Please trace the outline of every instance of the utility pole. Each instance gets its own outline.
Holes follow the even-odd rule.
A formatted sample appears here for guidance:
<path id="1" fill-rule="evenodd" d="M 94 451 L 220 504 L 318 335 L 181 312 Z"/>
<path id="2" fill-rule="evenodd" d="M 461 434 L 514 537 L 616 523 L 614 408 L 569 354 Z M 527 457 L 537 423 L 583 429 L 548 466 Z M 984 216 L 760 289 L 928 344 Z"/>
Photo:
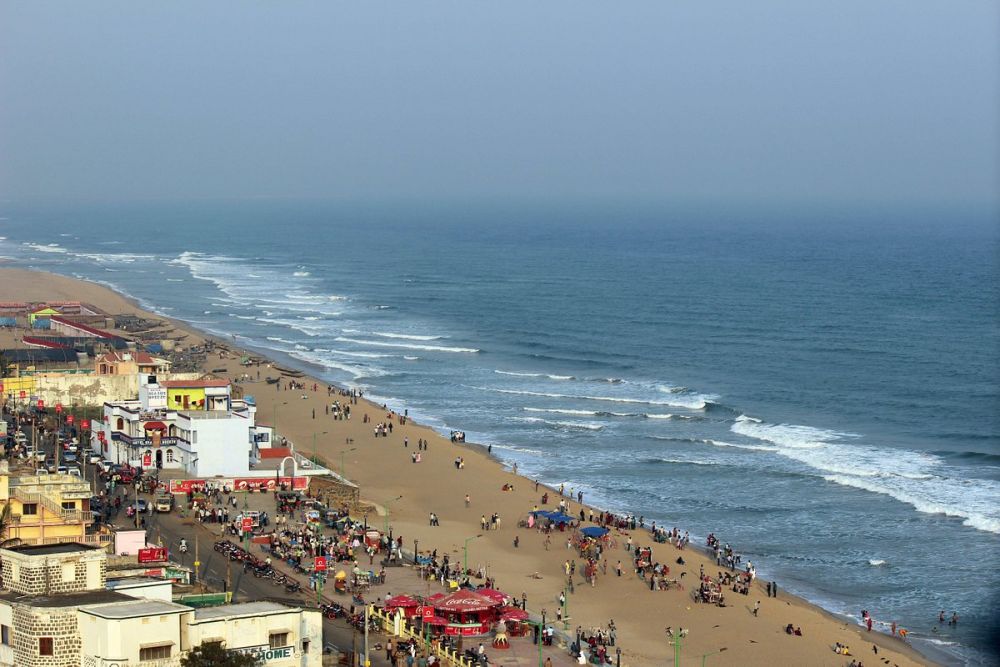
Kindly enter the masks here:
<path id="1" fill-rule="evenodd" d="M 198 581 L 199 569 L 200 565 L 199 554 L 199 536 L 198 531 L 195 531 L 195 557 L 193 565 L 194 569 L 193 576 L 194 574 L 194 585 L 197 586 Z"/>

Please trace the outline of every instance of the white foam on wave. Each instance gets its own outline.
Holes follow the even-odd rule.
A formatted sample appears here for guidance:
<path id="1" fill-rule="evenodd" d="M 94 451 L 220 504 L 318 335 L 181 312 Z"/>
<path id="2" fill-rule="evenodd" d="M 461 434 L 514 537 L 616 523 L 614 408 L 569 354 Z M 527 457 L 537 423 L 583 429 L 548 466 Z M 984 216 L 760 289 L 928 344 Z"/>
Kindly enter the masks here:
<path id="1" fill-rule="evenodd" d="M 427 335 L 405 334 L 386 332 L 372 331 L 372 335 L 386 338 L 421 341 L 428 341 L 439 340 L 448 337 L 441 335 Z"/>
<path id="2" fill-rule="evenodd" d="M 388 373 L 383 369 L 369 365 L 349 364 L 337 359 L 333 358 L 328 354 L 322 353 L 318 353 L 313 350 L 294 350 L 289 352 L 290 356 L 331 369 L 336 369 L 349 373 L 353 380 L 365 377 L 369 378 L 382 376 Z"/>
<path id="3" fill-rule="evenodd" d="M 492 449 L 497 449 L 537 455 L 542 455 L 543 453 L 541 450 L 511 445 L 491 444 Z"/>
<path id="4" fill-rule="evenodd" d="M 606 425 L 598 422 L 577 422 L 565 421 L 547 420 L 542 418 L 532 417 L 521 417 L 516 419 L 523 422 L 530 423 L 537 423 L 556 428 L 578 429 L 594 431 L 603 430 Z"/>
<path id="5" fill-rule="evenodd" d="M 710 439 L 704 439 L 703 442 L 710 445 L 720 447 L 741 449 L 751 451 L 777 452 L 779 448 L 768 446 L 732 443 Z"/>
<path id="6" fill-rule="evenodd" d="M 52 244 L 44 245 L 30 242 L 26 242 L 21 245 L 23 245 L 39 252 L 49 253 L 64 254 L 68 252 L 68 250 L 56 244 Z"/>
<path id="7" fill-rule="evenodd" d="M 869 559 L 868 564 L 875 567 L 881 566 L 886 564 L 886 561 L 882 559 Z"/>
<path id="8" fill-rule="evenodd" d="M 929 453 L 851 443 L 859 435 L 798 425 L 770 424 L 742 414 L 730 428 L 735 433 L 774 445 L 774 452 L 821 472 L 826 481 L 894 498 L 925 514 L 940 514 L 963 519 L 964 525 L 988 532 L 1000 534 L 1000 481 L 951 476 L 941 458 Z"/>
<path id="9" fill-rule="evenodd" d="M 403 358 L 408 361 L 415 361 L 420 359 L 420 357 L 418 356 L 404 355 Z"/>
<path id="10" fill-rule="evenodd" d="M 389 342 L 383 341 L 374 341 L 340 336 L 335 339 L 339 342 L 347 342 L 360 345 L 419 350 L 440 352 L 459 353 L 477 353 L 481 351 L 475 348 L 453 347 L 433 345 L 423 345 L 412 343 Z"/>
<path id="11" fill-rule="evenodd" d="M 308 277 L 312 274 L 308 271 L 295 271 L 292 276 L 299 277 Z"/>
<path id="12" fill-rule="evenodd" d="M 597 411 L 579 410 L 572 409 L 546 408 L 541 408 L 525 407 L 522 410 L 529 412 L 558 414 L 577 415 L 590 415 L 595 416 L 599 413 Z"/>
<path id="13" fill-rule="evenodd" d="M 645 399 L 622 397 L 576 395 L 557 393 L 491 388 L 480 388 L 479 389 L 505 394 L 535 396 L 540 397 L 609 402 L 629 404 L 662 405 L 693 410 L 700 410 L 705 408 L 709 401 L 707 398 L 693 396 L 689 399 L 680 398 L 671 400 Z"/>
<path id="14" fill-rule="evenodd" d="M 539 378 L 543 377 L 549 379 L 561 381 L 574 380 L 576 376 L 568 375 L 559 375 L 543 373 L 521 372 L 494 370 L 494 373 L 502 375 L 521 377 L 532 377 Z"/>
<path id="15" fill-rule="evenodd" d="M 686 465 L 709 466 L 713 466 L 720 465 L 716 462 L 710 461 L 665 458 L 661 457 L 657 460 L 666 463 Z"/>

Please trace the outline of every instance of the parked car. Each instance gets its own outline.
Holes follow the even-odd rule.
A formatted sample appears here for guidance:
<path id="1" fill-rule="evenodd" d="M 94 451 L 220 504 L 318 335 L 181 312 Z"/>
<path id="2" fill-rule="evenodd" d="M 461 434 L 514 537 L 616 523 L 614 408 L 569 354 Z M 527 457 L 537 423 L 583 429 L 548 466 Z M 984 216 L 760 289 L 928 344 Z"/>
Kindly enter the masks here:
<path id="1" fill-rule="evenodd" d="M 78 445 L 73 441 L 69 441 L 62 444 L 64 451 L 68 452 L 72 452 L 74 453 L 78 451 Z"/>
<path id="2" fill-rule="evenodd" d="M 82 478 L 82 474 L 80 468 L 73 466 L 74 467 L 69 467 L 67 473 L 72 476 Z"/>
<path id="3" fill-rule="evenodd" d="M 54 458 L 47 458 L 45 461 L 45 465 L 46 469 L 49 473 L 57 473 L 56 464 Z"/>
<path id="4" fill-rule="evenodd" d="M 91 452 L 86 457 L 86 461 L 91 464 L 96 464 L 101 463 L 102 459 L 101 455 L 97 453 Z"/>
<path id="5" fill-rule="evenodd" d="M 36 475 L 48 475 L 49 471 L 45 468 L 37 468 L 35 472 Z"/>
<path id="6" fill-rule="evenodd" d="M 68 467 L 64 465 L 61 465 L 57 467 L 56 472 L 58 474 L 62 474 L 64 475 L 69 474 L 68 471 Z"/>
<path id="7" fill-rule="evenodd" d="M 116 464 L 109 460 L 105 459 L 100 462 L 100 468 L 103 473 L 108 473 Z"/>
<path id="8" fill-rule="evenodd" d="M 63 455 L 62 460 L 68 465 L 72 465 L 78 463 L 78 456 L 74 453 L 70 452 Z"/>

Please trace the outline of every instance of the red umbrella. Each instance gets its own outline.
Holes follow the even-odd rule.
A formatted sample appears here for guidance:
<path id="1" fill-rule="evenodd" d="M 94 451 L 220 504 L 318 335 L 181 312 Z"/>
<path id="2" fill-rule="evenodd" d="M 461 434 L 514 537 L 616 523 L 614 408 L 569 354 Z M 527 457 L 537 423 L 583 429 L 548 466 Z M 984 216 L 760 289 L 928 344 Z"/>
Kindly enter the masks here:
<path id="1" fill-rule="evenodd" d="M 423 623 L 429 625 L 436 625 L 441 626 L 448 625 L 449 621 L 443 617 L 437 616 L 433 616 L 422 619 Z"/>
<path id="2" fill-rule="evenodd" d="M 386 600 L 385 605 L 386 608 L 395 607 L 401 607 L 405 608 L 410 607 L 415 607 L 419 605 L 418 601 L 406 595 L 398 595 Z"/>
<path id="3" fill-rule="evenodd" d="M 484 588 L 475 590 L 475 593 L 488 598 L 500 604 L 504 604 L 509 597 L 501 592 L 491 588 Z"/>
<path id="4" fill-rule="evenodd" d="M 505 622 L 510 621 L 525 621 L 529 619 L 529 614 L 524 610 L 514 607 L 507 607 L 502 610 L 500 620 Z"/>
<path id="5" fill-rule="evenodd" d="M 429 596 L 424 600 L 427 602 L 432 603 L 445 597 L 447 595 L 439 592 Z"/>
<path id="6" fill-rule="evenodd" d="M 500 604 L 489 598 L 467 590 L 460 590 L 432 603 L 435 609 L 449 612 L 462 613 L 470 613 L 484 611 L 497 607 Z"/>

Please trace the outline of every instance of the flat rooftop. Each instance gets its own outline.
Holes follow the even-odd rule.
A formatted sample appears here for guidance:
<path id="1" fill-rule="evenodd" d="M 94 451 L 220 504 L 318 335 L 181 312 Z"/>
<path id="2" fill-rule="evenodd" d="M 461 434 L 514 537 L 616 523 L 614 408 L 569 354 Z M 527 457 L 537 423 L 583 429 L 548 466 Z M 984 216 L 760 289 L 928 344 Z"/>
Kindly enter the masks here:
<path id="1" fill-rule="evenodd" d="M 177 411 L 178 416 L 182 416 L 188 419 L 217 419 L 230 419 L 232 416 L 229 411 L 223 410 L 216 410 L 212 411 Z"/>
<path id="2" fill-rule="evenodd" d="M 195 609 L 195 621 L 224 619 L 238 617 L 258 616 L 278 613 L 297 612 L 299 607 L 287 606 L 279 603 L 267 601 L 256 601 L 247 603 L 224 605 L 213 607 Z"/>
<path id="3" fill-rule="evenodd" d="M 187 612 L 191 611 L 190 607 L 167 601 L 129 598 L 130 602 L 121 602 L 88 606 L 80 611 L 99 617 L 109 619 L 122 619 Z"/>
<path id="4" fill-rule="evenodd" d="M 16 594 L 8 592 L 0 595 L 0 599 L 39 608 L 52 608 L 79 607 L 89 605 L 98 605 L 114 603 L 120 603 L 134 600 L 136 599 L 124 594 L 106 590 L 97 590 L 75 593 L 44 596 L 36 596 Z"/>
<path id="5" fill-rule="evenodd" d="M 7 550 L 27 555 L 53 555 L 66 554 L 84 551 L 91 551 L 101 549 L 101 547 L 79 543 L 71 542 L 45 545 L 27 545 L 11 547 Z"/>

